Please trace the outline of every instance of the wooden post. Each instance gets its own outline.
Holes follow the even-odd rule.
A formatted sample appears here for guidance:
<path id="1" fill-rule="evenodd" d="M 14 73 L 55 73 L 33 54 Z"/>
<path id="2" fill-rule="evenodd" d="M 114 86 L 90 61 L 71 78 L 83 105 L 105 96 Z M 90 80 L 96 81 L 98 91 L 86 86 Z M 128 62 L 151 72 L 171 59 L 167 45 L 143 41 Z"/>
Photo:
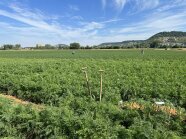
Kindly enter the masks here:
<path id="1" fill-rule="evenodd" d="M 92 96 L 89 83 L 87 71 L 86 72 L 87 67 L 83 67 L 85 68 L 82 68 L 83 73 L 84 72 L 87 85 L 87 87 L 90 97 L 92 97 Z"/>
<path id="2" fill-rule="evenodd" d="M 142 55 L 144 55 L 144 49 L 142 49 L 141 52 Z"/>
<path id="3" fill-rule="evenodd" d="M 102 99 L 102 83 L 103 81 L 102 76 L 103 70 L 99 70 L 100 74 L 100 78 L 101 76 L 100 81 L 100 103 Z"/>

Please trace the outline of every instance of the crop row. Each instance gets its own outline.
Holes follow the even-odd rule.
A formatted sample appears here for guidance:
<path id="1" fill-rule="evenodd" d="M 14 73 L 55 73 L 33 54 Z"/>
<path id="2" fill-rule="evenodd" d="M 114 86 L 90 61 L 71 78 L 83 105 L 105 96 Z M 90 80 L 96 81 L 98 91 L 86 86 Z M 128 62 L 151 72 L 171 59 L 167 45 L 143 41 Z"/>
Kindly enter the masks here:
<path id="1" fill-rule="evenodd" d="M 0 66 L 0 91 L 24 99 L 37 103 L 43 103 L 56 105 L 60 99 L 65 97 L 65 95 L 70 94 L 77 96 L 88 96 L 84 75 L 81 69 L 83 67 L 88 67 L 88 74 L 90 81 L 90 87 L 94 96 L 99 97 L 100 78 L 99 69 L 104 69 L 103 78 L 103 99 L 116 103 L 121 99 L 120 94 L 127 93 L 134 97 L 139 97 L 147 100 L 156 99 L 165 99 L 169 100 L 176 105 L 185 107 L 186 87 L 185 88 L 186 80 L 186 67 L 184 61 L 183 63 L 176 61 L 160 61 L 153 60 L 149 61 L 137 60 L 116 60 L 67 60 L 25 60 L 23 61 L 19 60 L 9 61 L 9 59 L 4 59 Z"/>

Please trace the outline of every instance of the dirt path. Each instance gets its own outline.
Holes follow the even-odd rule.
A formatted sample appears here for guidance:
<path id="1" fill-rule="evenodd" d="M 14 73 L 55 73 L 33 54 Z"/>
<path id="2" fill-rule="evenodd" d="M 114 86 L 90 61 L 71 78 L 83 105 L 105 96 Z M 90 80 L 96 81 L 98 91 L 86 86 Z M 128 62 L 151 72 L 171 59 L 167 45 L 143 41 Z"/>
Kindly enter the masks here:
<path id="1" fill-rule="evenodd" d="M 152 107 L 153 110 L 157 112 L 160 111 L 162 111 L 170 115 L 174 116 L 181 115 L 180 112 L 180 111 L 173 107 L 169 106 L 159 106 L 155 104 L 153 104 Z M 145 106 L 136 102 L 126 102 L 128 103 L 124 103 L 120 106 L 123 108 L 136 109 L 144 110 L 145 108 Z"/>
<path id="2" fill-rule="evenodd" d="M 3 98 L 7 99 L 13 102 L 14 103 L 21 105 L 31 105 L 33 108 L 42 109 L 45 107 L 42 105 L 36 104 L 26 101 L 19 99 L 13 96 L 8 95 L 0 94 L 0 97 Z"/>

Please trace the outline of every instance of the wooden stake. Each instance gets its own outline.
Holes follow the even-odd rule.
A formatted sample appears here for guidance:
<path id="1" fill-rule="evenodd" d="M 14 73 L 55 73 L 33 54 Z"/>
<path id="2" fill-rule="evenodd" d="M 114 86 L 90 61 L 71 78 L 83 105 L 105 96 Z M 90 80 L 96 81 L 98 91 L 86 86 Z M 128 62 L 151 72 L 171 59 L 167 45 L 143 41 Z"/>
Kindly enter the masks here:
<path id="1" fill-rule="evenodd" d="M 103 70 L 99 70 L 100 74 L 100 78 L 101 76 L 100 81 L 100 103 L 102 99 L 102 81 L 103 83 L 102 76 Z"/>
<path id="2" fill-rule="evenodd" d="M 82 68 L 82 70 L 85 74 L 86 84 L 87 82 L 87 87 L 90 97 L 92 97 L 92 96 L 89 83 L 87 71 L 86 72 L 87 67 L 83 67 L 85 68 Z"/>

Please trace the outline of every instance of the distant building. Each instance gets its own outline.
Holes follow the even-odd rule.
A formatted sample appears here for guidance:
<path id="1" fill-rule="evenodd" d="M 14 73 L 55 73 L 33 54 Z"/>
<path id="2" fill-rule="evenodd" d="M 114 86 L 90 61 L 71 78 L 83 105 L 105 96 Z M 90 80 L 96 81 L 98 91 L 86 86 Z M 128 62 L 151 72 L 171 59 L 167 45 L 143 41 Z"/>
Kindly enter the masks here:
<path id="1" fill-rule="evenodd" d="M 28 50 L 33 50 L 35 48 L 33 47 L 25 47 L 21 49 Z"/>

